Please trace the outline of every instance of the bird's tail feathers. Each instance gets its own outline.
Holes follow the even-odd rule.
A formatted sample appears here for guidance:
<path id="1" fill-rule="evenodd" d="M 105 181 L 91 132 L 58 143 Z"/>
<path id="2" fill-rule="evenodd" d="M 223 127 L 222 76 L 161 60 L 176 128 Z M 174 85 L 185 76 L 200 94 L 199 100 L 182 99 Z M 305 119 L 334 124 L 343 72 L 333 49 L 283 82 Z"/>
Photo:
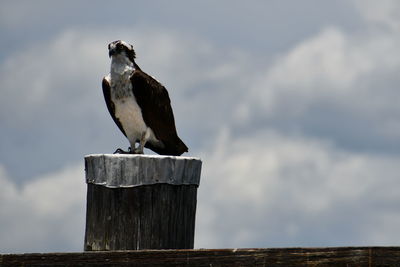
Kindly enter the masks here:
<path id="1" fill-rule="evenodd" d="M 179 156 L 186 152 L 188 152 L 188 148 L 184 143 L 178 136 L 176 141 L 175 139 L 175 142 L 168 143 L 163 146 L 165 147 L 156 147 L 150 144 L 151 143 L 146 143 L 146 147 L 161 155 L 166 155 Z"/>

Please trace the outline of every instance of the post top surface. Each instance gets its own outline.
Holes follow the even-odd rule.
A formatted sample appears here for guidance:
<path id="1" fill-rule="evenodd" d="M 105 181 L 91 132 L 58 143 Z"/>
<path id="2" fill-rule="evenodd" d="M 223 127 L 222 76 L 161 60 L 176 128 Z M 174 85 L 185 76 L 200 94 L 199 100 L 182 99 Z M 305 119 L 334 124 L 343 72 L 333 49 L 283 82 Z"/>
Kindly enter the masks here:
<path id="1" fill-rule="evenodd" d="M 166 155 L 145 154 L 89 154 L 84 156 L 86 157 L 84 158 L 91 157 L 101 157 L 120 158 L 152 158 L 159 159 L 168 158 L 178 160 L 197 160 L 201 161 L 201 159 L 197 157 L 176 156 Z"/>
<path id="2" fill-rule="evenodd" d="M 161 183 L 165 183 L 175 185 L 199 185 L 202 161 L 199 158 L 174 156 L 152 155 L 118 154 L 91 154 L 85 156 L 85 162 L 86 182 L 92 184 L 101 185 L 112 188 L 131 187 Z"/>

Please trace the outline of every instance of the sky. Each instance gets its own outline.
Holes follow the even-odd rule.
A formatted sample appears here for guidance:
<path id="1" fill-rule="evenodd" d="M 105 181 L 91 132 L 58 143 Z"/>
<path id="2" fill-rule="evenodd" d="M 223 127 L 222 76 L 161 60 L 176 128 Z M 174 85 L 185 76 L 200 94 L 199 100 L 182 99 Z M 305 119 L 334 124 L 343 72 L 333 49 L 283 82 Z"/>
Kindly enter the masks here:
<path id="1" fill-rule="evenodd" d="M 137 55 L 137 64 L 146 72 L 161 81 L 169 91 L 179 136 L 190 147 L 185 156 L 200 157 L 204 163 L 198 195 L 195 248 L 212 248 L 350 246 L 400 246 L 400 163 L 400 52 L 400 2 L 396 0 L 269 1 L 185 1 L 181 0 L 163 1 L 27 1 L 1 0 L 0 8 L 0 253 L 83 251 L 86 196 L 83 160 L 86 154 L 113 152 L 118 147 L 125 149 L 130 145 L 109 116 L 102 94 L 101 80 L 109 71 L 108 42 L 121 39 L 133 44 Z"/>

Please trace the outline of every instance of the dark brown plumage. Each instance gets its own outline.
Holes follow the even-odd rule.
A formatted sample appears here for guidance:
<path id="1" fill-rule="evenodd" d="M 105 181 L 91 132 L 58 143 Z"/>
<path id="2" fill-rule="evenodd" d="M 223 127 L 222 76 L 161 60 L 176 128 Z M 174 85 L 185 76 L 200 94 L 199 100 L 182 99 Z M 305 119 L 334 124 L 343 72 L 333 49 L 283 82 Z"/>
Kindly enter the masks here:
<path id="1" fill-rule="evenodd" d="M 172 155 L 180 155 L 188 151 L 188 148 L 178 136 L 176 129 L 175 122 L 168 92 L 165 87 L 153 78 L 139 69 L 137 69 L 131 77 L 131 80 L 133 85 L 133 92 L 142 111 L 143 118 L 145 122 L 153 131 L 157 138 L 164 144 L 164 148 L 156 147 L 149 142 L 144 146 L 159 154 Z"/>

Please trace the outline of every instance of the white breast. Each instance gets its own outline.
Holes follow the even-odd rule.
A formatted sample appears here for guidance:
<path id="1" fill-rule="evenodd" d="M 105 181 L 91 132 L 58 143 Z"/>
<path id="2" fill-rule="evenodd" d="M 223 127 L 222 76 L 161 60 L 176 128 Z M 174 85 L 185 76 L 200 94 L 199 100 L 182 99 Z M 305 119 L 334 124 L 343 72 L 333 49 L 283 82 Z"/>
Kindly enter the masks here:
<path id="1" fill-rule="evenodd" d="M 125 98 L 117 99 L 113 99 L 115 106 L 115 115 L 121 123 L 128 138 L 132 146 L 134 147 L 135 142 L 140 140 L 143 134 L 146 133 L 148 127 L 147 126 L 144 121 L 140 107 L 138 105 L 134 96 L 130 96 Z"/>
<path id="2" fill-rule="evenodd" d="M 124 78 L 124 75 L 112 75 L 112 74 L 106 77 L 107 80 L 111 86 L 111 100 L 114 104 L 115 108 L 115 116 L 120 122 L 131 145 L 132 149 L 136 146 L 134 144 L 142 139 L 143 135 L 146 141 L 155 142 L 159 142 L 156 138 L 152 130 L 148 127 L 144 121 L 142 113 L 140 108 L 137 102 L 135 97 L 132 92 L 132 84 L 128 76 Z"/>

